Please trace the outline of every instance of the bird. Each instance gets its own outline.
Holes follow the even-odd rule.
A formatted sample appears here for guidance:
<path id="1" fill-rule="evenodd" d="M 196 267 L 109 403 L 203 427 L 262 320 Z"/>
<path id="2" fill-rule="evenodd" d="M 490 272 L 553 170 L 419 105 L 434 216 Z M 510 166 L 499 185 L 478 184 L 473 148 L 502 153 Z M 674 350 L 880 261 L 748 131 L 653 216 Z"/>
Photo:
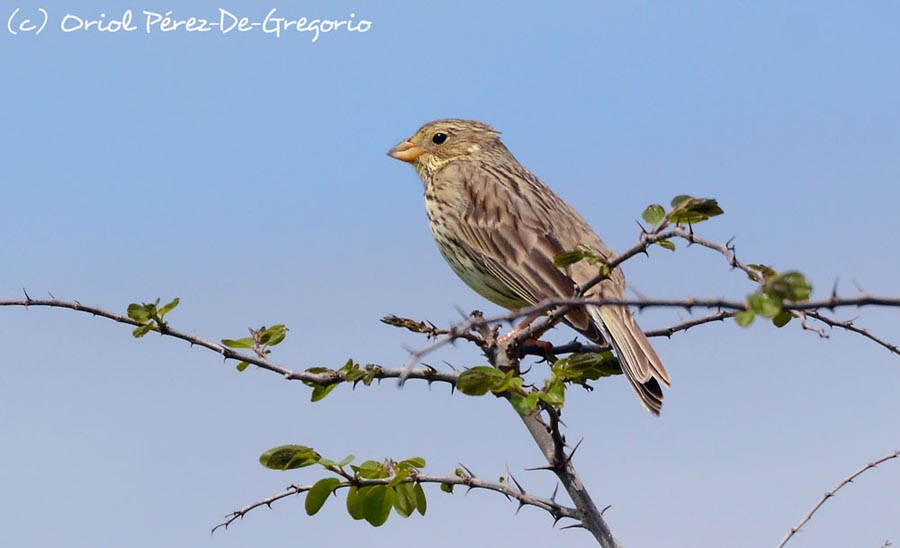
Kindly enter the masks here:
<path id="1" fill-rule="evenodd" d="M 484 122 L 460 119 L 442 119 L 427 123 L 388 152 L 389 157 L 409 163 L 414 167 L 424 185 L 425 207 L 430 228 L 441 253 L 453 271 L 474 291 L 493 303 L 510 310 L 516 310 L 550 298 L 572 298 L 579 286 L 598 275 L 598 267 L 583 260 L 562 268 L 555 266 L 554 257 L 586 244 L 604 260 L 615 256 L 579 213 L 559 197 L 536 176 L 521 165 L 500 139 L 500 133 Z M 658 355 L 626 306 L 616 305 L 584 305 L 568 311 L 562 321 L 596 344 L 608 341 L 617 354 L 622 371 L 643 406 L 654 415 L 660 415 L 663 399 L 661 384 L 671 388 L 670 377 Z M 624 299 L 626 284 L 621 268 L 612 268 L 607 278 L 585 293 L 587 298 Z"/>

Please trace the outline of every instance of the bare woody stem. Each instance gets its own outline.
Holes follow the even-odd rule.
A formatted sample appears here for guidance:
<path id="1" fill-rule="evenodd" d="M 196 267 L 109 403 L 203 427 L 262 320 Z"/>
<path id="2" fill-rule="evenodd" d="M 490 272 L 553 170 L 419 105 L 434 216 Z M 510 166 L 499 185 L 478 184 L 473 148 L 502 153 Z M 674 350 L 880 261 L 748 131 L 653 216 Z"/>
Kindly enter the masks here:
<path id="1" fill-rule="evenodd" d="M 603 548 L 620 548 L 619 544 L 595 503 L 581 481 L 571 461 L 574 451 L 566 456 L 565 449 L 565 442 L 559 428 L 558 411 L 552 408 L 544 409 L 550 416 L 550 425 L 543 420 L 540 407 L 534 414 L 521 417 L 527 429 L 532 436 L 548 463 L 547 469 L 551 470 L 558 478 L 576 506 L 581 527 L 589 531 Z M 487 341 L 490 345 L 485 353 L 493 366 L 503 370 L 518 367 L 518 359 L 509 357 L 519 355 L 514 343 L 511 347 L 504 343 L 493 341 Z"/>

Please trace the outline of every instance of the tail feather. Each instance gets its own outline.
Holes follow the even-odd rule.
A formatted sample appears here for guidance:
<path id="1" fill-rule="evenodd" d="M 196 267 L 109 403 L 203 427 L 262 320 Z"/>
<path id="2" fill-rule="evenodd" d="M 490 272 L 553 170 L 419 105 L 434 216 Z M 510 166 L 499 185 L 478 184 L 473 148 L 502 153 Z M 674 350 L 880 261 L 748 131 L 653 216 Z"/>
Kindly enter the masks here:
<path id="1" fill-rule="evenodd" d="M 649 341 L 635 321 L 631 313 L 626 307 L 616 306 L 589 306 L 587 311 L 616 352 L 623 371 L 630 384 L 643 405 L 654 415 L 659 415 L 662 405 L 663 395 L 660 383 L 671 388 L 671 382 L 667 371 Z"/>

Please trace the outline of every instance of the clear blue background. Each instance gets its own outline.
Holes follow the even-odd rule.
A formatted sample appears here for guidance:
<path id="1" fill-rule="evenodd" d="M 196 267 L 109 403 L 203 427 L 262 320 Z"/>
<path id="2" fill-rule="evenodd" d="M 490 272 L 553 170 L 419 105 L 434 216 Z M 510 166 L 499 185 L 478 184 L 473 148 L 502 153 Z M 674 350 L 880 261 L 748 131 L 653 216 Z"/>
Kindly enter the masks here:
<path id="1" fill-rule="evenodd" d="M 455 307 L 496 311 L 456 279 L 435 250 L 422 209 L 422 188 L 412 169 L 385 156 L 385 151 L 429 119 L 453 116 L 484 120 L 497 127 L 520 160 L 578 208 L 612 247 L 621 251 L 636 242 L 642 208 L 683 193 L 717 198 L 728 214 L 697 228 L 719 242 L 734 237 L 740 259 L 808 273 L 820 298 L 839 280 L 840 293 L 900 294 L 897 207 L 900 178 L 900 6 L 890 2 L 522 2 L 501 7 L 478 2 L 146 2 L 51 2 L 51 24 L 40 36 L 0 34 L 0 157 L 2 188 L 0 298 L 54 295 L 123 312 L 129 302 L 179 296 L 173 326 L 212 339 L 243 336 L 248 326 L 288 323 L 291 335 L 272 357 L 289 367 L 340 366 L 348 358 L 398 367 L 422 340 L 377 322 L 389 312 L 444 324 L 459 319 Z M 278 474 L 257 465 L 259 452 L 282 443 L 304 443 L 333 458 L 425 457 L 433 473 L 449 473 L 460 461 L 489 480 L 511 471 L 534 492 L 548 496 L 555 484 L 546 472 L 524 472 L 542 459 L 512 410 L 500 400 L 451 395 L 445 386 L 338 388 L 326 400 L 312 405 L 307 387 L 252 368 L 240 375 L 216 355 L 156 336 L 133 340 L 127 327 L 71 312 L 32 308 L 0 310 L 3 363 L 0 384 L 0 543 L 4 546 L 208 546 L 217 548 L 272 545 L 591 546 L 585 531 L 552 529 L 549 516 L 483 492 L 448 496 L 431 487 L 427 518 L 392 519 L 379 530 L 347 518 L 342 495 L 314 518 L 305 517 L 300 497 L 254 512 L 228 530 L 208 534 L 225 513 L 318 475 L 313 469 Z M 584 439 L 575 462 L 617 535 L 627 546 L 773 546 L 825 491 L 859 466 L 900 446 L 900 358 L 852 333 L 834 332 L 827 341 L 793 323 L 782 331 L 761 323 L 744 330 L 727 321 L 655 342 L 675 381 L 660 420 L 642 410 L 621 377 L 600 383 L 592 394 L 572 389 L 565 410 L 570 440 Z M 259 21 L 272 7 L 287 17 L 371 20 L 368 33 L 297 34 L 65 33 L 54 27 L 65 13 L 118 16 L 127 8 L 215 18 L 219 6 Z M 880 546 L 887 538 L 900 543 L 900 463 L 894 461 L 870 472 L 827 504 L 790 546 Z M 680 249 L 675 255 L 658 248 L 626 265 L 631 286 L 647 296 L 742 296 L 753 289 L 744 276 L 704 249 Z M 897 343 L 899 312 L 865 309 L 841 314 Z M 459 367 L 484 363 L 475 350 L 461 344 L 427 360 Z M 639 318 L 646 329 L 675 323 L 685 312 L 656 311 Z M 40 2 L 0 2 L 3 23 L 16 7 L 33 14 Z"/>

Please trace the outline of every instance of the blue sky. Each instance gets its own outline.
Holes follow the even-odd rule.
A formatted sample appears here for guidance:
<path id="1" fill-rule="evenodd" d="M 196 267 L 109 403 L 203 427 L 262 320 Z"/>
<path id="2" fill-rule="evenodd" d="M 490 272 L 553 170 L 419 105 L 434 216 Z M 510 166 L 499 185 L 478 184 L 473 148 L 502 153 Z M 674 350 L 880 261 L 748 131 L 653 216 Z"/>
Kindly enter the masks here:
<path id="1" fill-rule="evenodd" d="M 885 2 L 680 2 L 517 3 L 514 7 L 468 2 L 147 2 L 55 2 L 44 5 L 50 20 L 42 34 L 10 34 L 5 24 L 16 9 L 35 18 L 38 2 L 0 2 L 0 100 L 3 215 L 0 219 L 0 299 L 51 294 L 123 312 L 129 302 L 179 296 L 173 326 L 212 339 L 244 336 L 247 327 L 286 322 L 292 332 L 272 357 L 289 367 L 340 366 L 348 358 L 398 367 L 421 340 L 378 323 L 388 312 L 443 323 L 458 319 L 456 307 L 497 312 L 455 278 L 434 247 L 422 209 L 422 190 L 414 171 L 384 153 L 426 121 L 444 117 L 475 118 L 494 125 L 520 161 L 579 209 L 614 250 L 633 245 L 642 208 L 683 193 L 717 198 L 727 214 L 697 228 L 712 240 L 734 238 L 740 259 L 807 272 L 821 297 L 839 280 L 840 291 L 898 295 L 897 214 L 900 137 L 900 6 Z M 318 479 L 310 469 L 278 474 L 257 465 L 259 452 L 282 443 L 305 443 L 334 458 L 426 457 L 432 473 L 448 473 L 460 462 L 489 479 L 510 471 L 535 492 L 549 495 L 554 485 L 546 473 L 522 471 L 540 464 L 540 455 L 512 411 L 499 400 L 467 398 L 439 386 L 340 388 L 313 405 L 307 388 L 252 368 L 241 375 L 213 354 L 157 337 L 133 340 L 128 328 L 74 313 L 31 308 L 0 311 L 3 357 L 0 544 L 11 546 L 255 546 L 288 543 L 385 546 L 427 542 L 430 546 L 591 546 L 587 533 L 552 529 L 550 517 L 484 492 L 449 496 L 429 488 L 429 515 L 372 527 L 348 519 L 340 496 L 313 519 L 305 516 L 301 499 L 288 499 L 210 537 L 209 530 L 225 513 L 294 484 Z M 726 322 L 655 342 L 674 380 L 660 420 L 642 410 L 621 377 L 600 383 L 592 394 L 571 390 L 565 409 L 570 439 L 584 438 L 575 463 L 619 538 L 628 546 L 771 546 L 837 481 L 868 461 L 898 448 L 900 358 L 855 335 L 837 331 L 825 341 L 793 324 L 782 330 L 759 324 L 745 330 Z M 879 546 L 887 539 L 900 543 L 900 466 L 895 461 L 869 473 L 827 504 L 790 546 Z M 303 33 L 61 32 L 62 16 L 119 18 L 126 9 L 216 19 L 220 7 L 257 21 L 273 8 L 286 17 L 369 20 L 366 33 Z M 754 288 L 720 258 L 698 249 L 656 250 L 627 264 L 629 284 L 646 296 L 741 296 Z M 898 312 L 866 309 L 841 314 L 897 343 Z M 433 356 L 459 367 L 484 363 L 476 351 L 461 345 Z M 652 311 L 638 318 L 646 328 L 674 324 L 685 313 Z"/>

